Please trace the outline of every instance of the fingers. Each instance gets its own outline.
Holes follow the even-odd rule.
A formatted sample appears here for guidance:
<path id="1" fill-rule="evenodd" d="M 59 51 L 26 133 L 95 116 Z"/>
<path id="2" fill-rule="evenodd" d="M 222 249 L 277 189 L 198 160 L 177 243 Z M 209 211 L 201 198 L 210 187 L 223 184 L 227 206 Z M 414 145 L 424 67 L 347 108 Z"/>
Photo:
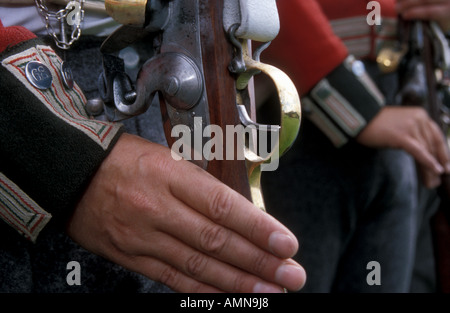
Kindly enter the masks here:
<path id="1" fill-rule="evenodd" d="M 440 136 L 440 134 L 433 131 L 435 123 L 428 119 L 423 122 L 419 123 L 418 132 L 420 133 L 420 137 L 426 148 L 437 162 L 441 165 L 443 164 L 438 157 L 438 148 L 439 143 L 436 139 L 436 135 Z M 423 166 L 419 166 L 419 174 L 425 186 L 430 189 L 438 187 L 441 183 L 441 176 L 444 170 L 442 167 L 439 172 L 431 170 Z"/>
<path id="2" fill-rule="evenodd" d="M 236 293 L 267 292 L 273 293 L 275 292 L 279 293 L 284 292 L 282 288 L 275 284 L 264 280 L 200 252 L 186 245 L 180 241 L 163 233 L 153 234 L 155 241 L 149 249 L 151 257 L 141 255 L 132 259 L 131 267 L 136 267 L 145 275 L 165 284 L 174 290 L 182 292 L 186 291 L 195 292 L 213 292 L 222 291 Z M 302 286 L 293 286 L 292 290 L 297 290 Z M 291 266 L 292 263 L 285 261 L 285 266 Z M 158 260 L 155 267 L 154 259 Z M 279 273 L 280 277 L 285 273 Z"/>
<path id="3" fill-rule="evenodd" d="M 436 156 L 440 163 L 444 168 L 445 172 L 450 175 L 450 155 L 449 148 L 447 144 L 446 140 L 442 132 L 438 126 L 433 122 L 430 126 L 430 131 L 432 134 L 432 145 L 436 148 L 435 153 L 436 151 Z"/>
<path id="4" fill-rule="evenodd" d="M 442 182 L 441 175 L 445 172 L 450 174 L 450 160 L 448 148 L 445 141 L 442 133 L 438 126 L 434 122 L 430 122 L 427 126 L 428 126 L 424 131 L 427 135 L 428 148 L 438 162 L 442 165 L 443 169 L 442 173 L 437 173 L 433 172 L 426 168 L 419 167 L 420 174 L 423 182 L 426 187 L 431 189 L 439 186 Z"/>
<path id="5" fill-rule="evenodd" d="M 419 177 L 420 177 L 425 187 L 431 189 L 436 188 L 440 185 L 442 181 L 441 179 L 441 175 L 437 175 L 422 166 L 418 166 Z"/>
<path id="6" fill-rule="evenodd" d="M 252 203 L 236 192 L 220 183 L 210 175 L 204 172 L 193 173 L 185 169 L 185 172 L 177 171 L 173 173 L 174 177 L 170 180 L 170 188 L 173 195 L 190 207 L 195 208 L 198 212 L 214 222 L 236 232 L 251 242 L 262 248 L 273 253 L 281 258 L 290 258 L 298 251 L 298 243 L 294 235 L 283 225 L 271 216 L 255 207 Z"/>
<path id="7" fill-rule="evenodd" d="M 280 291 L 283 287 L 290 290 L 298 290 L 303 286 L 306 276 L 302 267 L 288 258 L 296 253 L 298 246 L 296 239 L 282 224 L 257 208 L 250 202 L 196 166 L 186 161 L 177 162 L 171 159 L 167 150 L 133 137 L 124 135 L 101 166 L 76 209 L 69 226 L 69 231 L 74 239 L 88 249 L 118 264 L 165 284 L 177 291 L 192 292 L 222 291 L 235 292 L 267 292 Z"/>
<path id="8" fill-rule="evenodd" d="M 426 115 L 426 118 L 420 121 L 418 126 L 418 130 L 421 134 L 417 136 L 424 146 L 424 149 L 429 152 L 431 156 L 435 159 L 435 163 L 440 164 L 434 168 L 440 170 L 434 173 L 441 176 L 444 172 L 450 172 L 450 156 L 449 151 L 442 132 L 437 124 Z"/>
<path id="9" fill-rule="evenodd" d="M 183 203 L 177 203 L 170 206 L 174 210 L 174 214 L 168 213 L 172 217 L 160 226 L 173 237 L 177 238 L 196 250 L 223 262 L 231 265 L 244 271 L 255 275 L 290 290 L 297 290 L 303 285 L 305 278 L 305 273 L 302 267 L 295 263 L 288 264 L 283 260 L 260 248 L 245 238 L 230 229 L 214 223 L 206 217 L 185 206 Z"/>
<path id="10" fill-rule="evenodd" d="M 427 115 L 421 113 L 422 118 L 416 120 L 415 126 L 411 131 L 411 135 L 407 139 L 403 141 L 405 145 L 404 149 L 410 153 L 415 158 L 419 165 L 420 175 L 424 183 L 427 188 L 437 188 L 441 183 L 441 175 L 445 173 L 450 173 L 450 158 L 448 149 L 443 135 L 440 129 L 435 122 L 430 119 Z"/>
<path id="11" fill-rule="evenodd" d="M 433 173 L 437 175 L 443 174 L 444 170 L 443 168 L 433 155 L 428 151 L 426 143 L 413 137 L 409 137 L 403 141 L 403 149 L 411 154 L 417 162 L 426 168 Z"/>
<path id="12" fill-rule="evenodd" d="M 171 214 L 170 224 L 165 224 L 165 230 L 173 236 L 181 239 L 190 246 L 223 262 L 234 266 L 291 290 L 297 290 L 303 286 L 306 276 L 303 268 L 295 263 L 288 266 L 282 259 L 290 258 L 295 254 L 298 248 L 298 243 L 294 235 L 284 226 L 272 217 L 259 209 L 246 199 L 211 176 L 196 167 L 182 171 L 173 171 L 170 180 L 170 189 L 173 195 L 181 202 L 170 207 L 178 207 L 177 212 L 192 212 L 188 214 Z M 189 232 L 190 236 L 185 236 L 184 234 Z"/>
<path id="13" fill-rule="evenodd" d="M 176 268 L 161 261 L 161 260 L 147 256 L 136 256 L 132 262 L 122 260 L 121 264 L 130 263 L 128 267 L 131 270 L 139 273 L 155 281 L 157 281 L 167 286 L 174 291 L 185 293 L 218 293 L 223 291 L 219 289 L 198 281 L 181 272 Z"/>

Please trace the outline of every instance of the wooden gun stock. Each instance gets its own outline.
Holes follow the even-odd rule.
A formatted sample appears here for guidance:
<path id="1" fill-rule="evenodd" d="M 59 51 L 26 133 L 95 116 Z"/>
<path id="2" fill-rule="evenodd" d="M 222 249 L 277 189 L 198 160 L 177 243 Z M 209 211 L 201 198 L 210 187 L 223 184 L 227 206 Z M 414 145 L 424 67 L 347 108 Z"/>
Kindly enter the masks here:
<path id="1" fill-rule="evenodd" d="M 259 61 L 260 49 L 255 54 L 257 61 L 250 54 L 250 40 L 235 37 L 235 30 L 239 23 L 225 26 L 224 15 L 225 0 L 171 0 L 139 1 L 146 14 L 137 17 L 130 13 L 131 0 L 117 2 L 106 0 L 107 11 L 125 24 L 111 35 L 102 45 L 104 70 L 100 80 L 100 89 L 107 117 L 111 120 L 125 119 L 145 112 L 156 94 L 159 96 L 166 140 L 172 152 L 195 163 L 263 209 L 264 205 L 260 185 L 261 171 L 275 170 L 279 159 L 292 145 L 299 131 L 301 115 L 300 100 L 293 82 L 280 70 Z M 255 110 L 252 77 L 260 72 L 270 77 L 274 83 L 279 95 L 281 114 L 280 126 L 262 125 L 255 122 Z M 123 69 L 123 62 L 111 53 L 142 38 L 151 33 L 149 48 L 154 50 L 155 55 L 144 63 L 140 70 L 136 83 L 132 84 Z M 271 133 L 269 152 L 264 139 L 266 133 Z"/>
<path id="2" fill-rule="evenodd" d="M 211 124 L 220 126 L 223 130 L 228 125 L 240 125 L 240 121 L 236 103 L 237 96 L 236 87 L 236 77 L 227 69 L 233 57 L 233 47 L 223 26 L 223 0 L 210 1 L 208 0 L 199 0 L 200 6 L 200 31 L 202 47 L 204 73 L 209 106 L 210 120 Z M 234 160 L 211 160 L 208 164 L 207 171 L 223 182 L 243 195 L 251 201 L 250 189 L 245 160 L 238 160 L 235 154 Z M 224 155 L 226 155 L 226 149 L 233 148 L 234 152 L 243 147 L 228 147 L 224 145 Z M 224 142 L 228 141 L 224 136 Z"/>

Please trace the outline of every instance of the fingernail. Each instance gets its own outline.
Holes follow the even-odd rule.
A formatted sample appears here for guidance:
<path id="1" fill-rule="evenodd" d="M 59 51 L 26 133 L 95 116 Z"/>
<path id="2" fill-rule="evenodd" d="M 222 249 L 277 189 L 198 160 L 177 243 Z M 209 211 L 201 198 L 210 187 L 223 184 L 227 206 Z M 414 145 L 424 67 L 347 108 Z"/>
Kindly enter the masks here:
<path id="1" fill-rule="evenodd" d="M 446 173 L 449 174 L 450 174 L 450 162 L 446 163 L 445 169 L 446 167 Z"/>
<path id="2" fill-rule="evenodd" d="M 275 281 L 282 286 L 286 287 L 287 289 L 296 291 L 301 289 L 304 285 L 306 278 L 306 274 L 303 268 L 299 266 L 291 265 L 281 265 L 277 270 L 275 276 Z"/>
<path id="3" fill-rule="evenodd" d="M 259 283 L 256 283 L 253 289 L 253 293 L 282 293 L 285 291 L 280 287 L 269 284 L 263 283 L 257 282 Z"/>
<path id="4" fill-rule="evenodd" d="M 445 172 L 444 167 L 443 168 L 440 164 L 436 164 L 435 166 L 435 170 L 436 170 L 438 174 L 443 174 Z"/>
<path id="5" fill-rule="evenodd" d="M 271 234 L 269 238 L 269 247 L 270 251 L 280 257 L 287 258 L 292 257 L 297 252 L 298 246 L 297 240 L 291 236 L 276 231 Z"/>

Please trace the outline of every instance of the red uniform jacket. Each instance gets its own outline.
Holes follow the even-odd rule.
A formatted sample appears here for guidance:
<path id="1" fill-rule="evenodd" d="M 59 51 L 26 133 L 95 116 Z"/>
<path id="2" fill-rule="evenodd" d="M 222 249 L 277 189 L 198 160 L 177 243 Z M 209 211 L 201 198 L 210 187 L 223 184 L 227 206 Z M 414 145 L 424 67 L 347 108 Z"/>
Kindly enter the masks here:
<path id="1" fill-rule="evenodd" d="M 379 46 L 384 42 L 395 40 L 396 31 L 395 23 L 396 15 L 394 7 L 394 0 L 381 0 L 377 1 L 381 6 L 382 26 L 375 25 L 371 26 L 367 23 L 367 16 L 372 10 L 367 9 L 368 0 L 278 0 L 277 4 L 281 23 L 280 32 L 271 45 L 263 54 L 263 60 L 284 70 L 294 81 L 301 94 L 306 93 L 321 79 L 342 63 L 346 56 L 350 53 L 359 58 L 374 57 Z"/>
<path id="2" fill-rule="evenodd" d="M 396 39 L 396 16 L 394 0 L 380 0 L 371 2 L 379 5 L 381 21 L 381 25 L 377 25 L 371 22 L 376 8 L 368 5 L 371 1 L 365 0 L 278 0 L 277 4 L 281 23 L 280 32 L 271 45 L 262 55 L 262 61 L 277 66 L 290 76 L 302 96 L 307 96 L 321 82 L 321 95 L 325 94 L 323 87 L 323 80 L 329 78 L 326 83 L 327 87 L 329 82 L 339 95 L 320 99 L 313 121 L 329 136 L 335 136 L 332 140 L 338 147 L 347 142 L 349 138 L 355 137 L 379 111 L 384 103 L 378 100 L 374 101 L 371 97 L 374 93 L 365 83 L 360 84 L 357 79 L 351 79 L 347 76 L 341 76 L 348 82 L 349 90 L 343 90 L 333 85 L 340 85 L 339 78 L 344 70 L 344 61 L 351 54 L 358 59 L 369 58 L 374 59 L 378 51 L 382 45 Z M 365 87 L 370 92 L 364 92 Z M 338 84 L 333 84 L 332 79 Z"/>

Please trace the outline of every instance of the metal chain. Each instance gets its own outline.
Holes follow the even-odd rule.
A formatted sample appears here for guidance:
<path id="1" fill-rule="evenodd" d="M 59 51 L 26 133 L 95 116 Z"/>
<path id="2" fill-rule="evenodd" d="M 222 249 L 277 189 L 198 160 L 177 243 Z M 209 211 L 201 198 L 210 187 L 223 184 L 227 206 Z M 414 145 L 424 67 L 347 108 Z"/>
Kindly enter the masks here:
<path id="1" fill-rule="evenodd" d="M 45 0 L 35 0 L 36 5 L 40 13 L 45 20 L 46 28 L 48 33 L 54 40 L 57 46 L 61 49 L 65 50 L 69 49 L 74 42 L 80 38 L 81 34 L 81 23 L 84 18 L 84 4 L 85 0 L 71 1 L 66 7 L 55 12 L 50 11 L 45 4 Z M 67 18 L 73 10 L 73 2 L 79 3 L 80 12 L 75 12 L 75 14 L 80 14 L 78 22 L 71 25 L 67 24 Z M 52 24 L 52 20 L 57 21 L 60 27 L 60 38 L 56 33 L 55 29 Z M 68 40 L 67 35 L 67 26 L 71 26 L 70 40 Z"/>

